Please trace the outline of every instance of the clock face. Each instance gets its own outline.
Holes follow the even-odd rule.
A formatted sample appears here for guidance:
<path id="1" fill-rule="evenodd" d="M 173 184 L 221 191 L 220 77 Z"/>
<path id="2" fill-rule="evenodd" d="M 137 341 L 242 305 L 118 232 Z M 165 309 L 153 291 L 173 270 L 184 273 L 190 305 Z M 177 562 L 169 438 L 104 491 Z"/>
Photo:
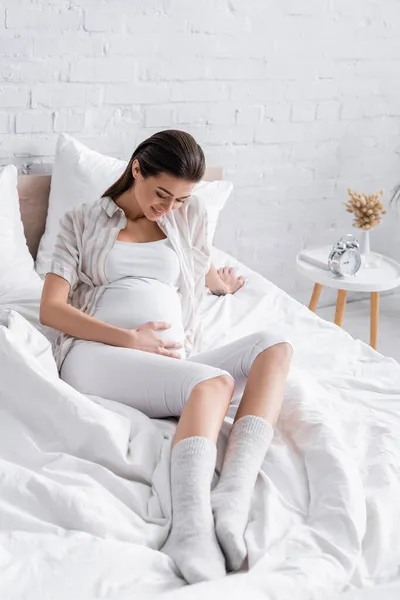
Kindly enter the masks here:
<path id="1" fill-rule="evenodd" d="M 340 270 L 341 274 L 347 276 L 351 276 L 355 274 L 359 269 L 361 265 L 361 257 L 359 251 L 355 249 L 349 249 L 342 254 L 340 261 Z"/>

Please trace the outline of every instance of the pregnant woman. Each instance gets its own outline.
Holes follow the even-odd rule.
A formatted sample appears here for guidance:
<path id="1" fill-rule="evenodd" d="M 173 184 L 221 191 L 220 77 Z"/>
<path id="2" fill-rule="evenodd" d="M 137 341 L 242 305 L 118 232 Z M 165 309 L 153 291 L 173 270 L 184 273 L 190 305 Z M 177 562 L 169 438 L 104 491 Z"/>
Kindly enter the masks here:
<path id="1" fill-rule="evenodd" d="M 170 130 L 158 133 L 141 143 L 134 152 L 124 173 L 94 204 L 80 204 L 64 216 L 56 244 L 52 264 L 44 284 L 40 314 L 41 322 L 62 331 L 56 343 L 55 354 L 62 378 L 83 394 L 102 396 L 131 406 L 154 418 L 179 417 L 171 455 L 172 528 L 162 550 L 173 558 L 184 578 L 190 583 L 222 577 L 227 570 L 239 571 L 246 556 L 244 536 L 255 482 L 273 435 L 273 429 L 280 410 L 285 382 L 292 354 L 291 343 L 278 331 L 261 331 L 224 346 L 200 354 L 195 351 L 199 341 L 198 307 L 207 286 L 211 292 L 219 295 L 235 293 L 244 283 L 229 269 L 216 270 L 210 260 L 205 209 L 191 193 L 205 171 L 204 153 L 191 135 L 181 131 Z M 216 460 L 216 441 L 225 415 L 232 400 L 235 384 L 246 384 L 229 437 L 218 484 L 210 491 Z"/>

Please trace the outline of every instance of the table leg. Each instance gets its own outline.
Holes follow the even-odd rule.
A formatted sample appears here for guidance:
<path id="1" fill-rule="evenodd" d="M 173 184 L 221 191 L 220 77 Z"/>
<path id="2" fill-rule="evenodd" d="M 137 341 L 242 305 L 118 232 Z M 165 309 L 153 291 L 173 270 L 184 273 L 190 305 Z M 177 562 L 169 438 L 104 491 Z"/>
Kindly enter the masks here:
<path id="1" fill-rule="evenodd" d="M 346 303 L 347 291 L 345 290 L 338 290 L 337 296 L 335 316 L 334 323 L 340 327 L 342 327 L 344 316 Z"/>
<path id="2" fill-rule="evenodd" d="M 323 287 L 320 283 L 315 283 L 311 299 L 308 307 L 313 313 L 316 310 L 321 293 Z"/>
<path id="3" fill-rule="evenodd" d="M 377 345 L 378 324 L 379 316 L 379 298 L 380 300 L 379 292 L 372 292 L 371 295 L 370 320 L 370 344 L 372 348 L 376 349 Z"/>

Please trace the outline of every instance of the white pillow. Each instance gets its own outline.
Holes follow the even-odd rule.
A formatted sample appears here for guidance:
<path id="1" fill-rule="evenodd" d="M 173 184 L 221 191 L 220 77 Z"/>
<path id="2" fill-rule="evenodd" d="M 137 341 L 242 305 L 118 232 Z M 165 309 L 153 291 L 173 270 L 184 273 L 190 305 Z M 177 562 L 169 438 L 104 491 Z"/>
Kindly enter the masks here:
<path id="1" fill-rule="evenodd" d="M 0 173 L 0 304 L 11 295 L 17 294 L 18 287 L 25 287 L 39 279 L 34 270 L 34 263 L 26 242 L 20 211 L 17 187 L 17 180 L 18 174 L 15 166 L 9 164 Z"/>
<path id="2" fill-rule="evenodd" d="M 4 168 L 0 173 L 0 311 L 5 309 L 16 311 L 38 329 L 52 342 L 58 333 L 50 328 L 43 326 L 39 323 L 39 309 L 43 282 L 34 269 L 34 262 L 26 243 L 19 206 L 19 200 L 17 188 L 17 169 L 12 165 Z"/>
<path id="3" fill-rule="evenodd" d="M 40 242 L 36 264 L 36 270 L 41 276 L 45 275 L 50 267 L 55 240 L 58 233 L 60 220 L 68 210 L 78 203 L 87 202 L 93 202 L 100 197 L 109 186 L 117 180 L 127 166 L 127 162 L 106 156 L 90 149 L 67 134 L 61 134 L 58 139 L 55 160 L 52 175 L 48 214 L 47 215 L 45 231 Z M 209 221 L 209 243 L 211 244 L 214 237 L 218 216 L 226 202 L 233 188 L 232 183 L 223 181 L 207 182 L 201 181 L 195 187 L 193 192 L 204 202 L 208 213 Z"/>
<path id="4" fill-rule="evenodd" d="M 118 179 L 126 167 L 127 162 L 106 156 L 91 150 L 67 134 L 61 134 L 57 142 L 55 160 L 52 173 L 48 212 L 47 214 L 45 230 L 39 245 L 36 262 L 36 271 L 42 276 L 46 275 L 51 263 L 54 246 L 59 229 L 60 220 L 74 205 L 86 202 L 93 202 L 101 196 L 108 187 Z"/>
<path id="5" fill-rule="evenodd" d="M 24 355 L 32 356 L 43 369 L 53 377 L 58 378 L 58 369 L 52 353 L 52 347 L 50 341 L 43 335 L 28 321 L 18 312 L 12 309 L 10 310 L 0 310 L 0 328 L 4 343 Z"/>
<path id="6" fill-rule="evenodd" d="M 33 278 L 26 282 L 26 284 L 21 283 L 13 287 L 6 293 L 0 295 L 0 311 L 4 309 L 16 311 L 30 323 L 34 327 L 39 331 L 52 343 L 54 343 L 59 333 L 59 331 L 47 326 L 41 324 L 39 318 L 41 297 L 44 281 L 35 273 Z"/>
<path id="7" fill-rule="evenodd" d="M 206 208 L 208 219 L 208 243 L 210 247 L 212 246 L 220 212 L 224 207 L 233 189 L 233 185 L 231 182 L 221 180 L 209 182 L 203 180 L 194 186 L 193 195 L 197 196 L 202 201 Z"/>

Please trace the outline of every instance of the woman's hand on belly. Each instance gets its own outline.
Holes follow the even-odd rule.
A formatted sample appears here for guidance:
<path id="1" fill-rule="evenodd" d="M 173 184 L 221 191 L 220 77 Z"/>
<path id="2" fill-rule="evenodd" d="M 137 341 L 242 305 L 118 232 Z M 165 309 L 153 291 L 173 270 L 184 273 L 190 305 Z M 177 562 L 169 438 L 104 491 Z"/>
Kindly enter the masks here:
<path id="1" fill-rule="evenodd" d="M 170 329 L 171 325 L 167 323 L 150 321 L 134 329 L 124 330 L 124 333 L 122 337 L 122 346 L 128 348 L 135 349 L 152 353 L 159 354 L 170 357 L 180 359 L 182 355 L 173 351 L 182 348 L 182 344 L 171 341 L 161 339 L 157 334 L 157 331 L 164 331 Z"/>

